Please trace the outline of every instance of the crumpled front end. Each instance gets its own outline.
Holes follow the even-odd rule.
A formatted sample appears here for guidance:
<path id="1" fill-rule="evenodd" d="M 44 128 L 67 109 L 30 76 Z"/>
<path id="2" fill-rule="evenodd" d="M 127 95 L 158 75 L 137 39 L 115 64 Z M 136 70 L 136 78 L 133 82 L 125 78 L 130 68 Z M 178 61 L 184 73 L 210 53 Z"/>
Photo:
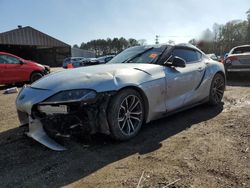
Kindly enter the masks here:
<path id="1" fill-rule="evenodd" d="M 85 134 L 92 134 L 99 132 L 106 134 L 110 134 L 109 127 L 106 117 L 106 111 L 110 97 L 114 92 L 95 93 L 97 94 L 87 99 L 83 97 L 78 99 L 64 101 L 57 95 L 58 93 L 53 94 L 50 90 L 43 90 L 30 87 L 25 87 L 20 93 L 17 98 L 16 103 L 19 119 L 22 124 L 29 124 L 29 131 L 27 135 L 32 138 L 51 149 L 59 151 L 66 149 L 54 141 L 57 137 L 71 137 L 72 135 Z M 35 94 L 39 91 L 39 95 Z"/>

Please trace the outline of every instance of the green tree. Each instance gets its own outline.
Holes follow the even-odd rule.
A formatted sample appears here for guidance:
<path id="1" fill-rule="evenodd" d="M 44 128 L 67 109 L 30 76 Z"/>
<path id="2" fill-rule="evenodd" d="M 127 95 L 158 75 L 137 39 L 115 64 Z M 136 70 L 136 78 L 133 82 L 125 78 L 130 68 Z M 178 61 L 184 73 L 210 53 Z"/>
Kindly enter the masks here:
<path id="1" fill-rule="evenodd" d="M 215 23 L 212 30 L 208 29 L 204 30 L 201 35 L 200 39 L 194 39 L 190 40 L 190 43 L 196 43 L 200 49 L 201 48 L 205 53 L 214 53 L 218 55 L 223 55 L 228 52 L 228 51 L 234 47 L 239 45 L 250 44 L 250 9 L 246 12 L 247 16 L 247 20 L 235 20 L 229 21 L 224 25 Z"/>
<path id="2" fill-rule="evenodd" d="M 250 9 L 246 12 L 247 16 L 247 21 L 248 22 L 247 25 L 248 23 L 247 28 L 246 40 L 249 45 L 250 43 Z"/>
<path id="3" fill-rule="evenodd" d="M 79 47 L 76 43 L 75 45 L 74 43 L 73 48 L 79 48 Z"/>
<path id="4" fill-rule="evenodd" d="M 139 45 L 138 41 L 132 38 L 130 38 L 129 40 L 128 38 L 129 47 L 134 46 L 138 46 Z"/>
<path id="5" fill-rule="evenodd" d="M 98 57 L 99 56 L 110 54 L 116 54 L 129 47 L 132 46 L 138 45 L 138 41 L 134 39 L 130 38 L 132 39 L 126 40 L 125 38 L 121 37 L 122 38 L 115 38 L 111 39 L 111 38 L 104 39 L 100 39 L 92 40 L 86 43 L 82 42 L 80 47 L 81 49 L 90 50 L 94 51 Z"/>

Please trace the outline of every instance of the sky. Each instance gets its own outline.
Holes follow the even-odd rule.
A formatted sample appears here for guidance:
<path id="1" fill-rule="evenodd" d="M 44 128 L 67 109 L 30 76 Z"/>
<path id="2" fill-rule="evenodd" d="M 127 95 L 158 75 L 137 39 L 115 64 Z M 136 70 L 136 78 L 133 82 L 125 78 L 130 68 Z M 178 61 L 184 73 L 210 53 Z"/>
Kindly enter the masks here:
<path id="1" fill-rule="evenodd" d="M 250 0 L 155 0 L 0 0 L 0 33 L 17 28 L 17 25 L 30 26 L 71 45 L 78 44 L 92 40 L 102 38 L 102 39 L 118 37 L 141 39 L 145 39 L 149 45 L 155 43 L 155 36 L 159 34 L 159 43 L 165 43 L 172 39 L 175 43 L 186 42 L 193 38 L 198 38 L 203 30 L 207 28 L 211 29 L 214 23 L 224 24 L 228 21 L 233 20 L 246 20 L 246 12 L 250 7 Z"/>

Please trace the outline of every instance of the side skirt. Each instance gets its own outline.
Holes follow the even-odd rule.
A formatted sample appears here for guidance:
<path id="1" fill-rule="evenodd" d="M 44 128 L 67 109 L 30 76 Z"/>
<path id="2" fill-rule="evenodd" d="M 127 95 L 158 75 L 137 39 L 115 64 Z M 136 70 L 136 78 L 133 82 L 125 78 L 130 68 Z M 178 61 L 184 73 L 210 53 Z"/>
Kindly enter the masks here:
<path id="1" fill-rule="evenodd" d="M 166 112 L 163 117 L 167 117 L 180 112 L 184 111 L 189 109 L 200 105 L 205 103 L 209 101 L 209 97 L 206 97 L 206 98 L 196 103 L 182 107 L 176 110 L 170 112 Z"/>

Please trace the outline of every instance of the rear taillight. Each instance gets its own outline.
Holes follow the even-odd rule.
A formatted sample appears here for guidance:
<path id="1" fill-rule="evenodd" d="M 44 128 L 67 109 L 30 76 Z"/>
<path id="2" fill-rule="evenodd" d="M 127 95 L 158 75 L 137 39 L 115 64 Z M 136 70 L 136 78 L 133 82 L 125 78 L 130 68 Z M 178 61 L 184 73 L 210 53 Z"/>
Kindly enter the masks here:
<path id="1" fill-rule="evenodd" d="M 230 56 L 227 58 L 231 61 L 237 61 L 239 59 L 235 56 Z"/>

